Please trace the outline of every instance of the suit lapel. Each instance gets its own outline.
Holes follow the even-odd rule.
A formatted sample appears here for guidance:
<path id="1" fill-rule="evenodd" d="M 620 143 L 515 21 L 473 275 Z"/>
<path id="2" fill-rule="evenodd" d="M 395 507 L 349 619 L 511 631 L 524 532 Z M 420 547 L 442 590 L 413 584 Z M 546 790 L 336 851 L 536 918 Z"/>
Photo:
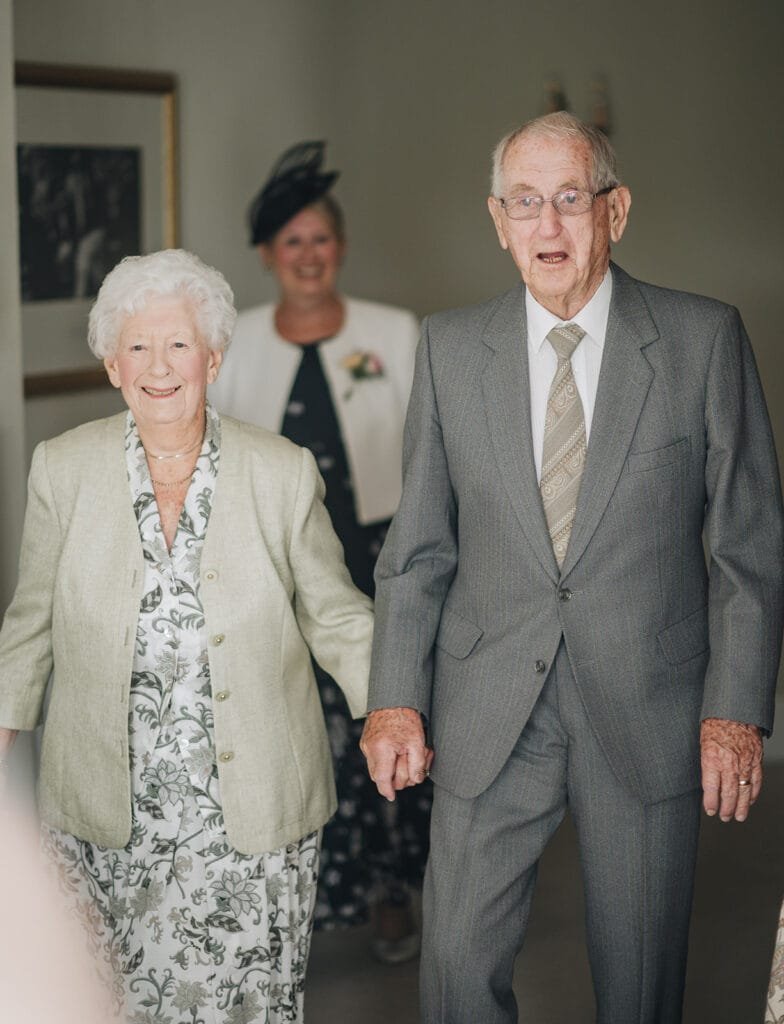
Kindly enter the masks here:
<path id="1" fill-rule="evenodd" d="M 602 517 L 620 476 L 654 373 L 641 349 L 658 338 L 658 332 L 647 307 L 634 281 L 613 264 L 613 291 L 585 468 L 577 506 L 575 523 L 562 569 L 561 579 L 570 572 L 584 552 Z"/>
<path id="2" fill-rule="evenodd" d="M 523 288 L 517 287 L 503 296 L 496 312 L 487 325 L 483 341 L 495 354 L 489 361 L 481 380 L 490 435 L 503 481 L 522 528 L 537 558 L 545 571 L 556 582 L 558 578 L 558 569 L 554 556 L 540 496 L 533 453 L 530 405 L 530 391 L 525 304 Z"/>

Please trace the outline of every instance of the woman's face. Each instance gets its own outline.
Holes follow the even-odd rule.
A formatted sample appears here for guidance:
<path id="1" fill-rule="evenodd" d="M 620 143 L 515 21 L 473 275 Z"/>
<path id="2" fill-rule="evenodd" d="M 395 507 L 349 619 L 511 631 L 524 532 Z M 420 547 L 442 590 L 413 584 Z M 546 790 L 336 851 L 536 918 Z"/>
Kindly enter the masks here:
<path id="1" fill-rule="evenodd" d="M 338 272 L 344 253 L 345 246 L 337 237 L 328 216 L 316 207 L 311 206 L 302 210 L 279 230 L 271 241 L 259 247 L 263 263 L 275 272 L 284 299 L 313 301 L 332 297 L 336 292 Z"/>
<path id="2" fill-rule="evenodd" d="M 111 383 L 121 390 L 139 428 L 158 428 L 169 425 L 183 426 L 203 416 L 207 385 L 216 378 L 223 354 L 209 348 L 199 333 L 192 305 L 178 296 L 153 297 L 140 312 L 127 318 L 122 329 L 115 354 L 103 361 Z"/>

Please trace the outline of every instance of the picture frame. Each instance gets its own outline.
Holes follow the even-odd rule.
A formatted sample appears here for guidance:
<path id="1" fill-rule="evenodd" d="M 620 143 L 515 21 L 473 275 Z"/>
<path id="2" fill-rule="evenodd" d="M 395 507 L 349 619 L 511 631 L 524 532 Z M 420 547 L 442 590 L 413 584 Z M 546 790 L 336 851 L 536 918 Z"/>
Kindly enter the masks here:
<path id="1" fill-rule="evenodd" d="M 177 107 L 177 82 L 171 73 L 87 66 L 16 62 L 17 154 L 20 191 L 20 246 L 24 395 L 29 398 L 110 386 L 102 365 L 90 363 L 86 340 L 87 316 L 99 279 L 124 255 L 178 246 L 179 237 Z M 95 186 L 96 174 L 107 186 L 102 190 Z M 91 215 L 84 213 L 89 199 Z"/>

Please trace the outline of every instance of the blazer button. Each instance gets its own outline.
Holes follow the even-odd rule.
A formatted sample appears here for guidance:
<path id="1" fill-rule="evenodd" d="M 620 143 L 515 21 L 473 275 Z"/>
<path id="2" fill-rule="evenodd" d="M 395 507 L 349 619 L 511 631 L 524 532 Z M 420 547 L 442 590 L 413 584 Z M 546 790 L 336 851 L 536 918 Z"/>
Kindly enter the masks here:
<path id="1" fill-rule="evenodd" d="M 545 672 L 547 667 L 545 661 L 538 659 L 535 663 L 535 671 L 540 674 Z"/>
<path id="2" fill-rule="evenodd" d="M 213 636 L 212 641 L 213 645 L 218 646 L 224 642 L 225 638 L 225 634 L 217 634 Z"/>
<path id="3" fill-rule="evenodd" d="M 215 698 L 217 701 L 222 702 L 226 700 L 229 696 L 229 691 L 225 690 L 224 691 L 220 691 L 216 693 Z"/>
<path id="4" fill-rule="evenodd" d="M 210 569 L 204 572 L 203 577 L 206 581 L 214 581 L 217 577 L 218 573 L 214 570 Z"/>
<path id="5" fill-rule="evenodd" d="M 571 590 L 567 588 L 561 588 L 558 592 L 558 597 L 560 601 L 565 602 L 570 600 L 572 596 Z"/>
<path id="6" fill-rule="evenodd" d="M 219 756 L 219 760 L 224 763 L 231 761 L 234 757 L 234 753 L 231 751 L 223 751 Z"/>

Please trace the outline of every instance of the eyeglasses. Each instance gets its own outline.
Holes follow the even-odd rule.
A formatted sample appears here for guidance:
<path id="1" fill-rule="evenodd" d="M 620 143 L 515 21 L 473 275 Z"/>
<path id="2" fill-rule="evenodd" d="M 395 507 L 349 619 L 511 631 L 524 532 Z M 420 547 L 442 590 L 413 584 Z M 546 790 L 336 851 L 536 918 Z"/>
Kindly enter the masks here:
<path id="1" fill-rule="evenodd" d="M 544 203 L 551 203 L 558 214 L 564 216 L 575 216 L 588 212 L 592 207 L 595 199 L 610 192 L 619 186 L 611 185 L 593 193 L 587 190 L 571 189 L 564 190 L 547 199 L 537 195 L 522 195 L 498 200 L 511 220 L 527 220 L 539 218 Z"/>

